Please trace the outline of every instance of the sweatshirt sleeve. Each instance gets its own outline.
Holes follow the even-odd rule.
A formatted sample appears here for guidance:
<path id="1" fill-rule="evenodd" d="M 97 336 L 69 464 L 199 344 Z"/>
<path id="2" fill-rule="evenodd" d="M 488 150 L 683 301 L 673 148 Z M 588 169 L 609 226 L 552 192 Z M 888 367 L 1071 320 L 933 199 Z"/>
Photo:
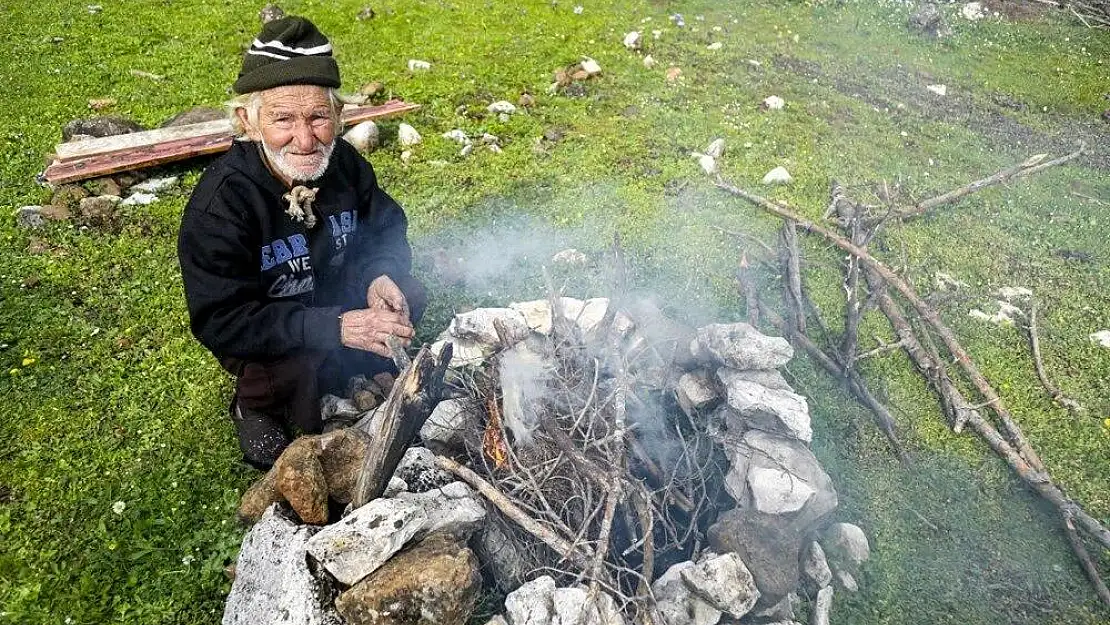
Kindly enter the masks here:
<path id="1" fill-rule="evenodd" d="M 363 298 L 371 282 L 379 276 L 387 275 L 397 281 L 400 276 L 410 275 L 412 268 L 412 252 L 407 237 L 407 216 L 399 204 L 379 186 L 373 168 L 360 156 L 355 156 L 360 160 L 359 193 L 360 202 L 358 231 L 357 274 L 352 281 L 357 291 Z"/>
<path id="2" fill-rule="evenodd" d="M 260 238 L 246 222 L 246 200 L 233 191 L 228 184 L 222 184 L 207 198 L 194 197 L 185 210 L 178 239 L 178 252 L 192 333 L 218 358 L 232 357 L 250 360 L 277 358 L 301 348 L 331 349 L 339 346 L 339 307 L 312 308 L 295 301 L 267 301 L 260 279 Z"/>

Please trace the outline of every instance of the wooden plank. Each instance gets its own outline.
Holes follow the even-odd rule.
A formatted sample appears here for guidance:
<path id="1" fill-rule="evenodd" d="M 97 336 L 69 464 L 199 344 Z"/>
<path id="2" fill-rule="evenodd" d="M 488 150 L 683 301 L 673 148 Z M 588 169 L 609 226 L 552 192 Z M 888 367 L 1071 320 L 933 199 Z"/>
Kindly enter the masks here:
<path id="1" fill-rule="evenodd" d="M 51 184 L 72 182 L 125 171 L 139 169 L 221 152 L 228 150 L 233 141 L 230 125 L 225 125 L 225 131 L 195 136 L 188 136 L 151 144 L 143 144 L 141 140 L 135 145 L 106 153 L 95 153 L 67 160 L 55 159 L 42 174 L 42 179 Z M 420 105 L 394 100 L 381 105 L 358 107 L 346 110 L 341 115 L 342 122 L 346 125 L 398 115 L 419 109 Z M 184 128 L 210 125 L 218 122 L 206 122 L 179 127 Z M 146 133 L 131 133 L 132 136 Z"/>
<path id="2" fill-rule="evenodd" d="M 219 120 L 112 136 L 58 144 L 55 148 L 55 159 L 61 162 L 92 156 L 107 154 L 177 140 L 219 134 L 229 134 L 233 131 L 228 119 Z"/>

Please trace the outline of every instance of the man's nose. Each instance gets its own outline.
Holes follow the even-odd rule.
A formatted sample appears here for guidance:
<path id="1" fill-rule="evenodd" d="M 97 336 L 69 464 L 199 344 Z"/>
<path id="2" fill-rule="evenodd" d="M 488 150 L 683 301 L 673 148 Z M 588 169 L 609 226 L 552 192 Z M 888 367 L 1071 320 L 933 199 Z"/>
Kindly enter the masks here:
<path id="1" fill-rule="evenodd" d="M 316 140 L 311 125 L 306 121 L 301 121 L 296 125 L 294 139 L 298 152 L 303 153 L 309 153 L 314 151 L 316 147 Z"/>

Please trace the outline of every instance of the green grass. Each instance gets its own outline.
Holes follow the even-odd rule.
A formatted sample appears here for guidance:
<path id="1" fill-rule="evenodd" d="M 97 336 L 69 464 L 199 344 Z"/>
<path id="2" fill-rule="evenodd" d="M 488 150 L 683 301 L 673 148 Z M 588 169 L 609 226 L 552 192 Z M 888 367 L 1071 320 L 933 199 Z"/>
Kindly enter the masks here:
<path id="1" fill-rule="evenodd" d="M 576 246 L 595 259 L 585 271 L 555 271 L 575 295 L 601 294 L 607 281 L 602 252 L 618 231 L 628 251 L 636 284 L 694 323 L 742 317 L 731 277 L 742 243 L 713 228 L 746 231 L 773 242 L 777 221 L 712 189 L 689 154 L 719 135 L 728 140 L 723 176 L 754 191 L 766 170 L 785 164 L 798 182 L 765 193 L 819 217 L 834 176 L 861 196 L 885 179 L 911 197 L 926 197 L 1041 151 L 1061 153 L 1082 137 L 1096 152 L 1084 160 L 977 195 L 918 223 L 889 227 L 873 247 L 927 294 L 938 270 L 969 285 L 932 298 L 1013 411 L 1059 483 L 1103 521 L 1110 520 L 1109 352 L 1088 342 L 1087 334 L 1110 326 L 1107 219 L 1103 208 L 1071 193 L 1110 199 L 1103 121 L 1110 43 L 1105 34 L 1051 18 L 1019 23 L 953 21 L 955 35 L 937 43 L 907 33 L 903 5 L 867 2 L 585 2 L 580 16 L 566 0 L 505 3 L 396 0 L 374 5 L 378 18 L 356 22 L 360 1 L 284 2 L 286 11 L 311 16 L 334 41 L 347 89 L 378 79 L 395 95 L 425 105 L 408 119 L 426 138 L 406 168 L 392 142 L 370 157 L 383 181 L 409 211 L 420 271 L 436 298 L 421 335 L 434 336 L 458 307 L 541 296 L 540 264 L 561 247 Z M 116 98 L 112 111 L 153 126 L 192 104 L 220 104 L 236 74 L 242 47 L 257 30 L 257 4 L 114 0 L 92 15 L 84 2 L 0 2 L 0 37 L 18 51 L 1 60 L 0 137 L 6 156 L 0 163 L 0 391 L 6 411 L 0 428 L 0 623 L 211 623 L 218 619 L 228 586 L 221 569 L 234 558 L 243 530 L 232 521 L 238 496 L 254 475 L 240 466 L 226 407 L 231 381 L 189 335 L 174 250 L 175 228 L 200 164 L 172 168 L 187 184 L 151 206 L 131 209 L 118 229 L 85 231 L 63 223 L 33 233 L 15 228 L 13 209 L 50 198 L 31 181 L 69 119 L 87 116 L 89 98 Z M 908 471 L 895 462 L 864 411 L 800 357 L 788 369 L 813 406 L 815 447 L 842 495 L 838 518 L 862 525 L 874 543 L 861 594 L 836 596 L 834 619 L 843 623 L 1086 623 L 1107 622 L 1053 518 L 977 440 L 948 432 L 933 398 L 899 353 L 865 361 L 866 377 L 893 409 L 916 464 Z M 1020 331 L 985 325 L 966 316 L 1005 285 L 1029 286 L 1039 297 L 1046 366 L 1063 390 L 1089 408 L 1079 419 L 1051 403 L 1039 386 Z M 843 303 L 835 257 L 822 242 L 806 241 L 807 284 L 835 330 Z M 596 58 L 605 70 L 580 99 L 547 94 L 553 71 L 584 56 Z M 462 157 L 440 134 L 455 127 L 502 136 L 506 152 Z M 455 115 L 459 105 L 480 113 L 491 100 L 515 100 L 525 90 L 537 96 L 537 107 L 504 123 L 489 117 Z M 463 290 L 442 283 L 431 259 L 441 250 L 478 268 Z M 659 65 L 649 70 L 619 42 L 636 28 Z M 868 318 L 862 336 L 866 347 L 891 334 L 880 318 Z M 755 106 L 770 93 L 787 99 L 786 110 L 768 115 Z M 565 137 L 537 154 L 533 140 L 556 126 Z M 432 61 L 432 71 L 409 75 L 408 58 Z M 1021 111 L 994 105 L 998 93 L 1025 104 Z M 1063 259 L 1060 250 L 1087 252 L 1091 263 Z M 950 96 L 936 99 L 924 86 L 947 83 Z M 670 64 L 684 71 L 675 85 L 662 78 Z M 135 76 L 131 69 L 166 75 L 161 83 Z M 762 278 L 769 296 L 780 286 L 769 273 Z M 667 20 L 675 12 L 685 15 L 685 30 Z M 32 236 L 47 252 L 27 252 Z"/>

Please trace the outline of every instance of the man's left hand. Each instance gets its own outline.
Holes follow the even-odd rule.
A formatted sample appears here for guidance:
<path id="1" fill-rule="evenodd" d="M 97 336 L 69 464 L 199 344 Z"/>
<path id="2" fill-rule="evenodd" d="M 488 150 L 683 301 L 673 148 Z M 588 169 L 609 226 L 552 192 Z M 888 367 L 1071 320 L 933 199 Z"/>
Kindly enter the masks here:
<path id="1" fill-rule="evenodd" d="M 386 275 L 382 275 L 372 281 L 367 292 L 367 307 L 372 310 L 387 310 L 401 314 L 411 322 L 410 310 L 406 299 L 403 293 L 393 280 Z"/>

